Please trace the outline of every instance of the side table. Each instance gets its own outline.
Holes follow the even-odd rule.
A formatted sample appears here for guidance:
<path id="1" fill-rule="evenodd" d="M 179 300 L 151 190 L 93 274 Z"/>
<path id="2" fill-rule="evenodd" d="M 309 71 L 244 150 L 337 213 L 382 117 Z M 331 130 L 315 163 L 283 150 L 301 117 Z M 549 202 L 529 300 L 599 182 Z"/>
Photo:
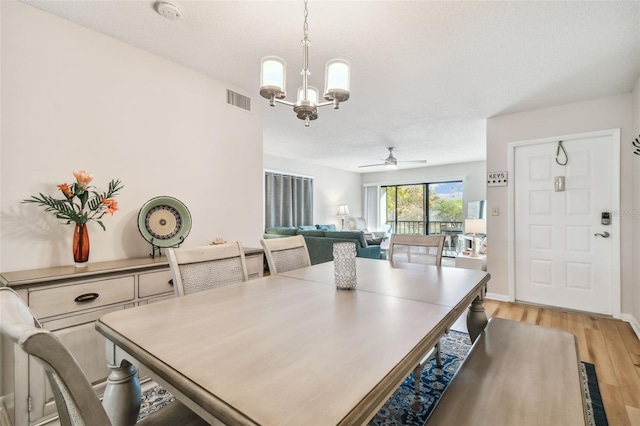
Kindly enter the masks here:
<path id="1" fill-rule="evenodd" d="M 473 269 L 486 271 L 486 255 L 478 254 L 475 258 L 468 255 L 459 254 L 455 259 L 455 268 Z"/>

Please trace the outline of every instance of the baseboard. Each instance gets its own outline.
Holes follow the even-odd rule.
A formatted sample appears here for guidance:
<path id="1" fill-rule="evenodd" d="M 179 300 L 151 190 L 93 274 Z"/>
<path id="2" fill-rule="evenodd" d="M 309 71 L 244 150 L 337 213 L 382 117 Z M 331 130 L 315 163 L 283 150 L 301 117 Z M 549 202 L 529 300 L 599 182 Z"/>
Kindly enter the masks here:
<path id="1" fill-rule="evenodd" d="M 486 293 L 485 298 L 489 299 L 496 300 L 503 302 L 508 302 L 510 301 L 508 296 L 506 295 L 491 293 Z"/>
<path id="2" fill-rule="evenodd" d="M 629 323 L 634 331 L 637 337 L 640 339 L 640 325 L 634 316 L 633 316 L 629 314 L 621 314 L 621 318 L 620 319 Z"/>

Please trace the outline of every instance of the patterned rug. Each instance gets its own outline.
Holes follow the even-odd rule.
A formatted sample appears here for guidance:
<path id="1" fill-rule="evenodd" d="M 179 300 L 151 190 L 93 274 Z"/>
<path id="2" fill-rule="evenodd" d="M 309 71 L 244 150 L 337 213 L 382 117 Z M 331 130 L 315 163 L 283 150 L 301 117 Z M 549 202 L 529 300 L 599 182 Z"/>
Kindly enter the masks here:
<path id="1" fill-rule="evenodd" d="M 468 352 L 471 344 L 467 333 L 452 331 L 441 339 L 442 368 L 437 367 L 434 357 L 423 370 L 421 378 L 421 390 L 418 400 L 414 396 L 414 377 L 412 372 L 370 422 L 369 426 L 405 425 L 410 426 L 424 426 L 426 419 L 462 361 Z M 590 426 L 607 426 L 608 424 L 600 394 L 594 366 L 588 363 L 581 363 L 583 379 L 585 383 L 585 395 Z M 158 385 L 143 393 L 139 420 L 143 418 L 175 400 L 175 397 Z"/>

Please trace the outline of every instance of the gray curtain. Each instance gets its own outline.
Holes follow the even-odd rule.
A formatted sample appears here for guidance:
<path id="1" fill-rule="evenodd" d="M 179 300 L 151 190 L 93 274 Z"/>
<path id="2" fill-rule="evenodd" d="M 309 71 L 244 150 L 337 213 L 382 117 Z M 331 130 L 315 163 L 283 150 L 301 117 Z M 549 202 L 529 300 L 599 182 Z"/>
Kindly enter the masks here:
<path id="1" fill-rule="evenodd" d="M 313 225 L 313 179 L 308 177 L 295 176 L 282 174 L 271 172 L 265 172 L 265 227 L 286 226 Z"/>

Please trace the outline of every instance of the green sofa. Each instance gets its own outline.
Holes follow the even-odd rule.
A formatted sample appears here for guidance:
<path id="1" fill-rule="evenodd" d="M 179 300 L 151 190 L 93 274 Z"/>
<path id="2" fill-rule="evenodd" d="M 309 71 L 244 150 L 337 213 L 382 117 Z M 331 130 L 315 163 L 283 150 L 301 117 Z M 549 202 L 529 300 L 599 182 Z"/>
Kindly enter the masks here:
<path id="1" fill-rule="evenodd" d="M 354 242 L 356 246 L 357 257 L 380 259 L 381 255 L 380 245 L 368 245 L 363 231 L 350 231 L 346 232 L 334 231 L 327 231 L 318 229 L 312 230 L 308 226 L 306 230 L 290 227 L 275 227 L 271 228 L 267 228 L 263 236 L 264 239 L 277 238 L 299 235 L 303 235 L 309 252 L 311 263 L 315 264 L 333 261 L 333 244 L 343 242 Z"/>

